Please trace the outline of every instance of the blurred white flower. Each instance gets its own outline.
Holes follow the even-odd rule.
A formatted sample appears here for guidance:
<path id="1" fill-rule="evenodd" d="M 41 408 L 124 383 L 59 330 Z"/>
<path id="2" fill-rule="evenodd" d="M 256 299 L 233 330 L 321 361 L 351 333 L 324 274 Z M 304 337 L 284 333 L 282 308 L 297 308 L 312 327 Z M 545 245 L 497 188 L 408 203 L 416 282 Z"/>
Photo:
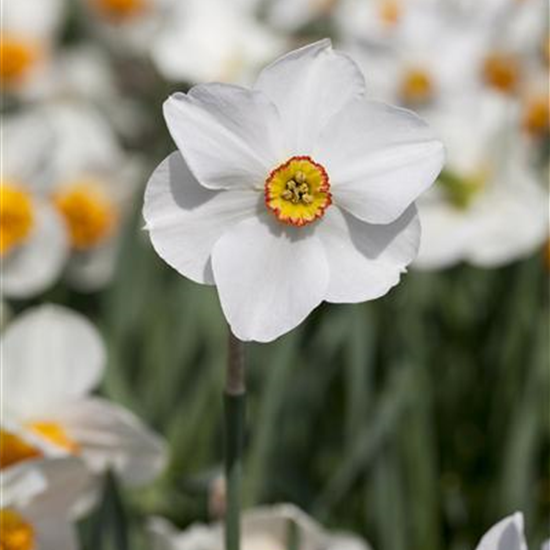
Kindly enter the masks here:
<path id="1" fill-rule="evenodd" d="M 357 537 L 347 534 L 330 534 L 302 511 L 290 504 L 283 504 L 274 506 L 252 509 L 244 513 L 242 526 L 243 530 L 242 541 L 242 550 L 287 550 L 291 537 L 298 537 L 301 550 L 370 550 L 368 544 Z M 149 524 L 149 531 L 151 535 L 153 546 L 152 550 L 223 550 L 222 531 L 219 525 L 213 526 L 195 525 L 183 532 L 178 531 L 164 519 L 154 517 Z"/>
<path id="2" fill-rule="evenodd" d="M 496 524 L 485 534 L 476 548 L 476 550 L 528 550 L 523 531 L 524 527 L 523 515 L 517 511 L 516 513 L 505 518 Z"/>
<path id="3" fill-rule="evenodd" d="M 42 191 L 46 177 L 45 169 L 51 152 L 52 134 L 33 114 L 5 117 L 2 121 L 2 160 L 0 190 L 0 256 L 1 294 L 8 298 L 28 298 L 45 290 L 59 278 L 70 250 L 64 221 Z"/>
<path id="4" fill-rule="evenodd" d="M 30 458 L 41 456 L 76 455 L 81 457 L 94 473 L 113 467 L 126 483 L 138 484 L 149 481 L 163 468 L 166 454 L 163 441 L 148 429 L 129 411 L 102 398 L 89 395 L 102 378 L 105 362 L 105 350 L 98 332 L 83 316 L 59 306 L 43 306 L 24 313 L 10 324 L 1 336 L 2 356 L 1 381 L 3 394 L 0 466 L 4 468 Z"/>
<path id="5" fill-rule="evenodd" d="M 426 124 L 413 113 L 365 99 L 363 74 L 347 56 L 334 51 L 326 39 L 290 53 L 264 69 L 252 90 L 221 84 L 200 85 L 185 94 L 175 94 L 165 102 L 166 121 L 179 150 L 168 157 L 155 171 L 146 189 L 144 215 L 152 242 L 159 255 L 182 274 L 201 284 L 216 284 L 222 307 L 235 335 L 242 340 L 270 341 L 296 327 L 320 302 L 360 302 L 382 296 L 398 283 L 401 274 L 416 255 L 420 234 L 414 200 L 433 183 L 443 164 L 443 147 Z"/>
<path id="6" fill-rule="evenodd" d="M 9 468 L 0 472 L 0 547 L 4 550 L 76 550 L 81 547 L 78 542 L 76 528 L 73 524 L 73 509 L 89 481 L 89 475 L 81 461 L 73 457 L 29 461 Z"/>
<path id="7" fill-rule="evenodd" d="M 255 71 L 262 65 L 281 53 L 283 48 L 283 40 L 256 20 L 250 10 L 238 2 L 225 0 L 189 0 L 176 4 L 170 17 L 152 44 L 152 57 L 160 73 L 168 80 L 198 82 L 210 81 L 233 82 L 250 82 Z"/>
<path id="8" fill-rule="evenodd" d="M 437 269 L 465 261 L 481 267 L 499 266 L 531 254 L 546 241 L 548 230 L 548 195 L 537 180 L 537 175 L 524 149 L 520 145 L 513 121 L 514 107 L 501 96 L 487 93 L 466 98 L 431 116 L 430 121 L 439 132 L 447 148 L 447 164 L 436 185 L 418 203 L 423 232 L 419 255 L 413 265 L 426 269 Z"/>
<path id="9" fill-rule="evenodd" d="M 278 0 L 268 2 L 266 8 L 266 15 L 268 22 L 276 28 L 289 33 L 293 33 L 312 23 L 322 20 L 326 20 L 331 17 L 341 0 Z M 256 3 L 260 4 L 262 0 L 257 0 Z"/>
<path id="10" fill-rule="evenodd" d="M 2 4 L 2 15 L 0 23 L 0 87 L 3 93 L 24 93 L 32 88 L 48 69 L 52 56 L 59 28 L 63 20 L 65 3 L 63 0 L 4 0 Z"/>

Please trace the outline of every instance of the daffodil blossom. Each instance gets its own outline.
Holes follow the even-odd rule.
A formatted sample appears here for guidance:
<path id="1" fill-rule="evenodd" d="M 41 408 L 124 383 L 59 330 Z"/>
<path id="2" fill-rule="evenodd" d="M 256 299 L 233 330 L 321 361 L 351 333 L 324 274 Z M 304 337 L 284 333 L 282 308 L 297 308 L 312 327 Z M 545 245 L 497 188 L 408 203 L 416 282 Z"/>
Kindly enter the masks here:
<path id="1" fill-rule="evenodd" d="M 85 318 L 61 306 L 43 306 L 24 313 L 7 327 L 0 340 L 3 351 L 1 377 L 3 395 L 2 404 L 2 438 L 0 466 L 5 467 L 40 456 L 77 455 L 83 458 L 92 471 L 98 472 L 113 467 L 126 482 L 138 484 L 152 479 L 162 468 L 165 460 L 164 444 L 160 438 L 149 430 L 129 411 L 102 398 L 89 395 L 101 379 L 105 361 L 105 350 L 98 332 Z"/>
<path id="2" fill-rule="evenodd" d="M 380 297 L 398 282 L 401 274 L 416 255 L 421 233 L 413 201 L 433 183 L 443 163 L 443 148 L 428 126 L 413 113 L 365 99 L 364 77 L 350 58 L 333 50 L 329 41 L 321 41 L 290 53 L 264 69 L 252 90 L 223 84 L 198 85 L 187 94 L 175 94 L 166 101 L 164 109 L 168 127 L 179 149 L 162 162 L 151 178 L 146 191 L 144 213 L 152 243 L 159 255 L 179 272 L 197 282 L 217 285 L 222 307 L 235 335 L 242 340 L 271 341 L 298 325 L 320 302 L 359 302 Z"/>
<path id="3" fill-rule="evenodd" d="M 43 192 L 46 175 L 44 169 L 49 157 L 52 134 L 33 114 L 24 114 L 2 119 L 2 168 L 0 186 L 0 257 L 1 295 L 7 298 L 27 298 L 44 291 L 58 279 L 65 265 L 69 250 L 68 235 L 62 218 Z"/>
<path id="4" fill-rule="evenodd" d="M 80 460 L 74 457 L 60 458 L 28 461 L 1 471 L 0 476 L 0 548 L 8 550 L 76 550 L 80 547 L 73 519 L 74 507 L 89 483 L 89 474 Z"/>
<path id="5" fill-rule="evenodd" d="M 419 254 L 414 264 L 417 268 L 428 269 L 442 268 L 464 261 L 483 267 L 499 266 L 532 254 L 546 240 L 548 231 L 547 194 L 543 189 L 524 149 L 519 143 L 513 119 L 514 110 L 506 99 L 496 94 L 487 93 L 481 96 L 468 97 L 438 113 L 434 113 L 430 120 L 440 131 L 447 148 L 448 162 L 437 184 L 418 203 L 423 229 L 423 236 Z"/>
<path id="6" fill-rule="evenodd" d="M 284 504 L 270 507 L 262 507 L 249 510 L 243 515 L 243 535 L 242 546 L 243 550 L 286 550 L 293 532 L 299 538 L 301 550 L 370 550 L 368 544 L 354 535 L 328 533 L 312 519 L 293 505 Z M 172 525 L 162 518 L 152 518 L 149 527 L 153 545 L 152 550 L 222 550 L 223 546 L 221 530 L 219 526 L 194 525 L 184 532 L 177 531 Z"/>
<path id="7" fill-rule="evenodd" d="M 493 526 L 483 537 L 476 548 L 476 550 L 528 550 L 523 531 L 524 527 L 523 515 L 517 511 L 516 513 L 505 518 Z"/>

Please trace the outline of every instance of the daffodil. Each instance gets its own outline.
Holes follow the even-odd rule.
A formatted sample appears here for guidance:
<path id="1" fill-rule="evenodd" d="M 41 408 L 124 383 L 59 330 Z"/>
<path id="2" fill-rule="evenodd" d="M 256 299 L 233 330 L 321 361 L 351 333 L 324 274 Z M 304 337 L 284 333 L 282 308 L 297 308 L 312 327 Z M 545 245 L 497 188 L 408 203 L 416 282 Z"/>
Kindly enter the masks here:
<path id="1" fill-rule="evenodd" d="M 89 474 L 80 460 L 74 457 L 60 458 L 29 461 L 9 468 L 0 472 L 0 549 L 5 550 L 76 550 L 80 547 L 73 519 L 73 510 L 89 482 Z"/>
<path id="2" fill-rule="evenodd" d="M 443 147 L 428 126 L 413 113 L 366 99 L 363 75 L 351 59 L 333 50 L 326 39 L 290 53 L 264 69 L 252 90 L 230 85 L 210 84 L 195 87 L 187 94 L 175 94 L 166 101 L 164 109 L 168 127 L 179 149 L 158 166 L 146 189 L 144 213 L 153 246 L 161 257 L 179 272 L 197 282 L 217 285 L 222 308 L 236 336 L 243 340 L 271 341 L 298 325 L 320 302 L 359 302 L 383 296 L 396 283 L 416 254 L 421 231 L 413 201 L 432 184 L 443 164 Z"/>
<path id="3" fill-rule="evenodd" d="M 493 526 L 483 537 L 476 548 L 476 550 L 527 550 L 527 546 L 524 535 L 524 526 L 523 515 L 517 511 L 516 513 L 505 518 Z"/>
<path id="4" fill-rule="evenodd" d="M 52 135 L 45 126 L 40 124 L 33 114 L 24 114 L 2 119 L 2 165 L 0 179 L 0 256 L 1 294 L 7 298 L 28 298 L 46 290 L 59 278 L 66 262 L 69 250 L 67 231 L 62 218 L 43 192 L 45 177 L 44 166 L 48 164 Z"/>
<path id="5" fill-rule="evenodd" d="M 42 0 L 38 2 L 31 0 L 5 0 L 2 5 L 2 16 L 0 26 L 1 35 L 0 42 L 0 87 L 4 93 L 24 94 L 32 89 L 47 71 L 51 62 L 59 28 L 63 20 L 65 3 L 61 0 Z"/>
<path id="6" fill-rule="evenodd" d="M 292 505 L 284 504 L 275 506 L 257 508 L 246 512 L 243 517 L 243 535 L 242 546 L 243 550 L 286 550 L 289 546 L 292 538 L 299 541 L 299 548 L 305 550 L 370 550 L 368 544 L 354 535 L 329 533 L 303 512 Z M 165 520 L 160 518 L 153 518 L 149 525 L 153 545 L 152 550 L 222 550 L 223 546 L 220 526 L 194 525 L 184 532 L 179 532 Z"/>
<path id="7" fill-rule="evenodd" d="M 141 483 L 152 479 L 163 466 L 165 458 L 164 444 L 160 438 L 149 430 L 129 411 L 100 397 L 92 396 L 91 392 L 101 380 L 105 362 L 105 351 L 99 332 L 83 317 L 61 306 L 43 306 L 26 312 L 12 322 L 1 335 L 2 357 L 1 381 L 3 392 L 0 467 L 4 468 L 43 456 L 61 456 L 72 455 L 81 457 L 94 473 L 113 467 L 127 483 Z"/>
<path id="8" fill-rule="evenodd" d="M 496 94 L 488 93 L 467 98 L 432 116 L 430 121 L 438 128 L 447 148 L 448 162 L 435 187 L 418 202 L 422 222 L 423 236 L 419 254 L 414 265 L 424 269 L 437 269 L 465 261 L 481 267 L 499 266 L 529 255 L 542 245 L 547 237 L 548 227 L 548 196 L 537 179 L 537 174 L 530 162 L 524 147 L 520 146 L 513 118 L 514 110 L 506 99 Z"/>
<path id="9" fill-rule="evenodd" d="M 168 80 L 195 82 L 213 81 L 230 82 L 248 82 L 256 69 L 281 52 L 283 43 L 282 39 L 256 20 L 252 12 L 239 2 L 228 2 L 224 0 L 188 0 L 175 3 L 169 19 L 162 27 L 153 41 L 152 50 L 152 58 L 161 74 Z"/>

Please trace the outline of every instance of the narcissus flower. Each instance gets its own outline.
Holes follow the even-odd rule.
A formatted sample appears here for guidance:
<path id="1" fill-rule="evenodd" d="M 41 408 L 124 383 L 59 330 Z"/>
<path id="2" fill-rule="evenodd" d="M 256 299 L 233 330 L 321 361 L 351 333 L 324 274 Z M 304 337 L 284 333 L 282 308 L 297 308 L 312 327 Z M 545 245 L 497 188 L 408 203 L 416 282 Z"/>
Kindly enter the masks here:
<path id="1" fill-rule="evenodd" d="M 175 94 L 166 101 L 164 111 L 168 126 L 179 150 L 162 162 L 151 178 L 146 191 L 144 213 L 152 243 L 159 255 L 179 272 L 197 282 L 217 285 L 222 307 L 235 335 L 243 340 L 271 341 L 298 325 L 320 302 L 359 302 L 380 297 L 398 282 L 401 274 L 416 255 L 421 231 L 413 201 L 432 184 L 443 164 L 443 147 L 428 126 L 411 112 L 366 99 L 364 77 L 351 59 L 333 50 L 326 39 L 290 53 L 263 70 L 252 90 L 224 84 L 199 85 L 186 94 Z"/>
<path id="2" fill-rule="evenodd" d="M 76 550 L 80 547 L 77 537 L 76 527 L 73 523 L 73 510 L 89 482 L 89 474 L 81 461 L 73 457 L 29 461 L 4 470 L 0 474 L 0 549 L 5 550 Z"/>
<path id="3" fill-rule="evenodd" d="M 109 467 L 115 469 L 128 483 L 141 483 L 152 479 L 163 466 L 165 458 L 164 444 L 160 438 L 149 430 L 129 411 L 102 398 L 90 395 L 91 390 L 100 382 L 105 362 L 105 351 L 98 332 L 85 318 L 67 309 L 57 306 L 43 306 L 24 313 L 9 325 L 1 337 L 2 355 L 1 381 L 3 390 L 0 456 L 0 467 L 4 468 L 42 456 L 76 455 L 81 457 L 95 473 Z"/>
<path id="4" fill-rule="evenodd" d="M 525 540 L 523 515 L 517 511 L 516 513 L 505 518 L 493 526 L 483 537 L 476 548 L 476 550 L 527 550 L 527 545 Z"/>
<path id="5" fill-rule="evenodd" d="M 290 547 L 292 538 L 299 541 L 299 548 L 306 550 L 369 550 L 367 543 L 357 537 L 347 534 L 328 533 L 312 519 L 293 505 L 284 504 L 276 506 L 256 508 L 246 512 L 243 517 L 243 550 L 285 550 Z M 160 518 L 153 518 L 149 525 L 154 550 L 223 550 L 222 532 L 219 526 L 195 525 L 183 532 L 178 532 L 171 524 Z"/>

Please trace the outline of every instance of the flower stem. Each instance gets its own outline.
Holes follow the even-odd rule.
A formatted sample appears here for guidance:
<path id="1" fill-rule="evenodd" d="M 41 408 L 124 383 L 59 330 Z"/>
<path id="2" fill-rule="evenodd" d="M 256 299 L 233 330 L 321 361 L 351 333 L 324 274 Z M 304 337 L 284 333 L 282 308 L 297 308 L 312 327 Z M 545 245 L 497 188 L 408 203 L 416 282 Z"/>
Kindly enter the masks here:
<path id="1" fill-rule="evenodd" d="M 228 346 L 228 357 L 226 381 L 224 396 L 225 406 L 225 471 L 227 487 L 227 505 L 225 519 L 225 550 L 240 550 L 240 518 L 241 496 L 242 452 L 244 434 L 245 412 L 245 398 L 246 394 L 244 361 L 243 356 L 243 344 L 230 331 Z"/>

